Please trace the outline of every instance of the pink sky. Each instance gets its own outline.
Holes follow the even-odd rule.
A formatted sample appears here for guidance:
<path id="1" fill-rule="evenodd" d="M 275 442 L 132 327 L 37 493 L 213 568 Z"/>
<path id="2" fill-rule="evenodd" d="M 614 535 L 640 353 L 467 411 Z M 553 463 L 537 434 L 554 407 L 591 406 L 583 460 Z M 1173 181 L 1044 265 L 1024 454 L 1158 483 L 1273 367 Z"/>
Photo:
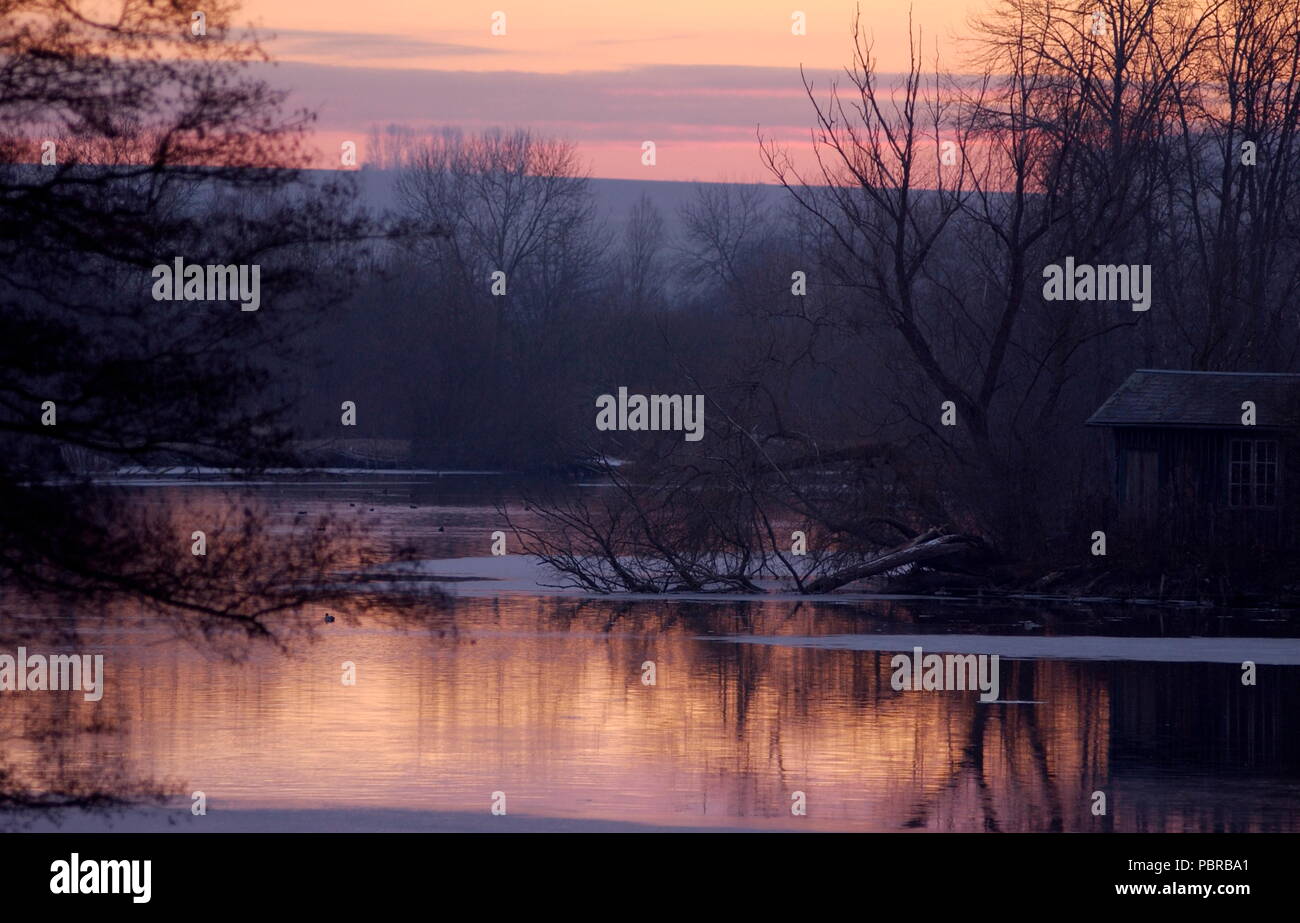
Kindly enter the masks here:
<path id="1" fill-rule="evenodd" d="M 279 65 L 271 80 L 294 90 L 293 102 L 317 110 L 322 148 L 337 150 L 341 139 L 356 140 L 362 162 L 370 129 L 395 124 L 419 129 L 453 125 L 471 131 L 491 126 L 524 127 L 576 141 L 594 176 L 662 180 L 767 180 L 758 156 L 756 130 L 789 142 L 805 143 L 812 119 L 798 79 L 800 64 L 821 84 L 849 60 L 854 3 L 843 0 L 654 0 L 622 4 L 608 0 L 488 0 L 482 4 L 401 0 L 246 0 L 241 17 L 264 34 L 276 34 L 265 46 Z M 936 53 L 955 66 L 961 52 L 954 38 L 983 0 L 916 0 L 911 7 L 913 23 L 923 28 L 927 60 Z M 874 38 L 881 71 L 906 68 L 908 6 L 896 0 L 864 0 L 860 3 L 865 27 Z M 658 145 L 656 166 L 641 165 L 641 144 L 650 139 Z M 806 14 L 806 35 L 792 35 L 793 12 Z M 506 35 L 490 34 L 494 12 L 504 12 Z"/>

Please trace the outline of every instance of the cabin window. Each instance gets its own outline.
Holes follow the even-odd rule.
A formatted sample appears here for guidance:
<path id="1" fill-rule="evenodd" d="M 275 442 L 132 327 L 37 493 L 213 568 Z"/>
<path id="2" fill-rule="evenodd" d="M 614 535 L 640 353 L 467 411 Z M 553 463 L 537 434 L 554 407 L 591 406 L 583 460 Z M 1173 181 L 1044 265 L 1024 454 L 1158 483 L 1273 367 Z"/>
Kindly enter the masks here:
<path id="1" fill-rule="evenodd" d="M 1229 502 L 1232 507 L 1271 507 L 1277 504 L 1278 467 L 1278 444 L 1276 440 L 1249 439 L 1235 439 L 1230 441 L 1229 464 Z"/>

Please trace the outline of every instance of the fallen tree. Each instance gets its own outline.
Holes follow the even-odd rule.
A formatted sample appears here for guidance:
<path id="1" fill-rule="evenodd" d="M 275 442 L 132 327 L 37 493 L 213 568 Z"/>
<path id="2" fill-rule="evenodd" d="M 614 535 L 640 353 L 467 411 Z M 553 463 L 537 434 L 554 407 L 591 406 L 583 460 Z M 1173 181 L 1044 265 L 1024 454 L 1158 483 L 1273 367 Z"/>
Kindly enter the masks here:
<path id="1" fill-rule="evenodd" d="M 913 567 L 942 558 L 947 558 L 976 549 L 985 549 L 985 543 L 977 537 L 964 534 L 943 532 L 938 529 L 931 529 L 909 541 L 859 564 L 823 575 L 806 584 L 805 592 L 812 594 L 827 593 L 853 582 L 888 573 L 906 567 Z"/>
<path id="2" fill-rule="evenodd" d="M 560 585 L 596 593 L 697 593 L 762 592 L 762 582 L 783 584 L 802 594 L 825 594 L 861 580 L 956 562 L 989 557 L 989 548 L 979 537 L 940 527 L 918 529 L 899 522 L 886 532 L 879 527 L 886 520 L 860 496 L 836 487 L 839 503 L 831 507 L 817 490 L 804 484 L 795 489 L 782 473 L 752 476 L 753 468 L 730 465 L 719 468 L 681 464 L 645 469 L 635 477 L 609 462 L 597 463 L 608 482 L 606 489 L 527 496 L 524 503 L 532 518 L 526 523 L 501 510 L 524 552 L 537 557 L 560 577 Z M 901 544 L 890 544 L 900 531 L 906 538 Z"/>

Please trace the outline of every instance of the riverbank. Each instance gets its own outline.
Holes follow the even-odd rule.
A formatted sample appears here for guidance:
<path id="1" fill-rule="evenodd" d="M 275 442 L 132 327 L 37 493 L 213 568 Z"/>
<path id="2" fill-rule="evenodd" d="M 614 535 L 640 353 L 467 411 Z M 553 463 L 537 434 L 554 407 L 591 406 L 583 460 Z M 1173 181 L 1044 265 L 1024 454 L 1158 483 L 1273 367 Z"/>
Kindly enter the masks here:
<path id="1" fill-rule="evenodd" d="M 606 820 L 519 814 L 493 815 L 489 812 L 405 810 L 362 806 L 345 808 L 296 809 L 210 809 L 205 816 L 193 816 L 187 808 L 134 807 L 109 814 L 79 810 L 65 812 L 56 820 L 50 817 L 28 818 L 23 826 L 10 832 L 45 833 L 642 833 L 665 832 L 735 832 L 735 828 L 688 825 L 682 827 Z"/>

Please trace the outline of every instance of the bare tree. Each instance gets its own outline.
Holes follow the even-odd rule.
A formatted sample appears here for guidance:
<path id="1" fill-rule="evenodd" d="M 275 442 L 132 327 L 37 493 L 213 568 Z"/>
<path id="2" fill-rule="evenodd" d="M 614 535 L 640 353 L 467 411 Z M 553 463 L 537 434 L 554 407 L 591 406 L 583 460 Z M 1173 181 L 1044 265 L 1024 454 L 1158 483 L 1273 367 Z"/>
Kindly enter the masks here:
<path id="1" fill-rule="evenodd" d="M 411 145 L 404 154 L 397 189 L 410 214 L 429 226 L 445 229 L 429 258 L 446 265 L 468 292 L 481 293 L 476 301 L 490 306 L 491 273 L 505 273 L 507 297 L 501 300 L 521 319 L 533 319 L 559 309 L 564 299 L 585 283 L 599 248 L 591 234 L 594 210 L 589 184 L 573 144 L 562 140 L 539 137 L 523 129 L 511 131 L 493 130 L 469 137 L 451 130 Z"/>
<path id="2" fill-rule="evenodd" d="M 763 140 L 763 159 L 799 212 L 775 225 L 765 205 L 742 190 L 705 189 L 684 214 L 687 274 L 713 280 L 715 295 L 747 322 L 731 335 L 732 352 L 695 374 L 723 421 L 717 442 L 688 459 L 646 457 L 640 465 L 670 465 L 680 478 L 712 477 L 751 498 L 755 571 L 780 561 L 786 541 L 767 537 L 763 516 L 816 529 L 826 560 L 799 562 L 790 577 L 800 588 L 834 586 L 845 575 L 870 572 L 901 541 L 975 531 L 1011 555 L 1037 556 L 1067 534 L 1072 514 L 1095 503 L 1104 475 L 1085 416 L 1137 361 L 1180 341 L 1196 366 L 1287 356 L 1296 339 L 1279 320 L 1296 277 L 1291 193 L 1297 43 L 1292 14 L 1257 0 L 1229 6 L 1222 0 L 1119 0 L 1061 5 L 1041 0 L 1000 0 L 974 22 L 974 77 L 927 71 L 913 32 L 909 69 L 896 80 L 881 75 L 859 19 L 853 27 L 853 58 L 841 81 L 824 88 L 803 81 L 814 114 L 812 169 L 802 169 L 784 148 Z M 1136 315 L 1128 304 L 1061 305 L 1042 293 L 1043 270 L 1070 256 L 1080 263 L 1156 265 L 1159 309 Z M 872 393 L 852 422 L 798 404 L 799 383 L 826 380 L 867 384 Z M 815 299 L 787 298 L 781 281 L 809 243 Z M 1241 134 L 1259 135 L 1269 166 L 1254 172 L 1233 162 Z M 636 484 L 668 483 L 661 468 L 638 467 Z M 1261 327 L 1237 323 L 1258 304 Z"/>
<path id="3" fill-rule="evenodd" d="M 615 260 L 620 283 L 617 287 L 616 298 L 631 311 L 643 312 L 648 309 L 662 307 L 667 291 L 668 264 L 665 253 L 666 239 L 663 216 L 648 195 L 642 193 L 629 212 L 624 229 L 622 247 Z"/>

